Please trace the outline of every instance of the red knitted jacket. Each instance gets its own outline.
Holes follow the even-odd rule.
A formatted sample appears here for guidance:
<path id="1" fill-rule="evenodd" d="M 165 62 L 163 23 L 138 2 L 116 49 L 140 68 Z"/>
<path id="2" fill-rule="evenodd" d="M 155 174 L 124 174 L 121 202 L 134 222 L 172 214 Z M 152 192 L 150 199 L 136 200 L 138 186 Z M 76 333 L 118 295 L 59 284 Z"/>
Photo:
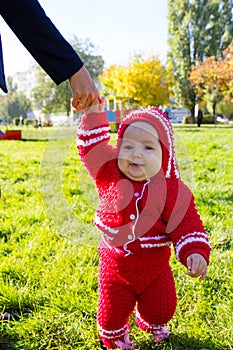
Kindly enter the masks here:
<path id="1" fill-rule="evenodd" d="M 163 113 L 155 108 L 150 110 L 142 110 L 134 112 L 124 121 L 119 128 L 117 146 L 113 147 L 109 144 L 110 134 L 105 112 L 97 114 L 83 115 L 77 136 L 77 147 L 81 160 L 97 186 L 100 204 L 96 212 L 94 223 L 103 233 L 103 241 L 108 248 L 123 255 L 148 253 L 161 247 L 165 247 L 173 243 L 177 259 L 186 266 L 186 260 L 189 255 L 195 253 L 201 254 L 208 263 L 211 249 L 207 234 L 204 228 L 199 215 L 195 207 L 193 194 L 181 180 L 176 163 L 173 136 L 171 124 Z M 132 181 L 122 174 L 118 168 L 117 159 L 121 138 L 128 124 L 138 120 L 143 120 L 149 122 L 155 127 L 159 135 L 163 154 L 162 169 L 157 175 L 145 181 Z"/>

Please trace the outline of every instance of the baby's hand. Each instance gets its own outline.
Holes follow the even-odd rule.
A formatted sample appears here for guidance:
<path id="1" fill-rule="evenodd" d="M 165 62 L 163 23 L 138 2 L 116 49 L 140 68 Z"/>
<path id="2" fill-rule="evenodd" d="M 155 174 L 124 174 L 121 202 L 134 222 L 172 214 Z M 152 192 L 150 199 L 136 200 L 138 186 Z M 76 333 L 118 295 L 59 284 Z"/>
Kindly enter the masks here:
<path id="1" fill-rule="evenodd" d="M 189 271 L 189 276 L 194 277 L 199 277 L 200 275 L 200 281 L 204 280 L 207 274 L 207 263 L 203 256 L 199 254 L 191 254 L 187 259 L 187 266 L 190 272 Z"/>
<path id="2" fill-rule="evenodd" d="M 98 102 L 92 105 L 87 109 L 85 111 L 86 114 L 90 114 L 101 113 L 104 111 L 105 105 L 105 101 L 103 97 Z"/>

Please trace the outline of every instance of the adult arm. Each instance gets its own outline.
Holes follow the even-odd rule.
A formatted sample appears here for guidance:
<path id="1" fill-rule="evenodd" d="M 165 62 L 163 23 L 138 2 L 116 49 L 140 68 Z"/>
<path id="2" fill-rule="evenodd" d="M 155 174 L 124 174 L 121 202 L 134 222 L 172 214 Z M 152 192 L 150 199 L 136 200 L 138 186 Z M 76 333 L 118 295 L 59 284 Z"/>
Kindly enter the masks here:
<path id="1" fill-rule="evenodd" d="M 70 44 L 64 38 L 52 22 L 47 16 L 45 12 L 37 0 L 0 0 L 0 13 L 2 17 L 25 47 L 39 64 L 57 85 L 68 79 L 74 96 L 73 105 L 75 107 L 80 103 L 89 107 L 94 101 L 98 101 L 99 95 L 94 83 L 84 66 L 82 61 Z"/>

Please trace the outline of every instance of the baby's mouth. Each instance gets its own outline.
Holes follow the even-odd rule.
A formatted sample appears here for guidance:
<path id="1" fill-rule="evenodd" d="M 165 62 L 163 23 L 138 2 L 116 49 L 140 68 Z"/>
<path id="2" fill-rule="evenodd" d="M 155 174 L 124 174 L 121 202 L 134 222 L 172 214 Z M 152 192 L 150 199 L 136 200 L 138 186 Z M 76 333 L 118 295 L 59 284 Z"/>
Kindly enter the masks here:
<path id="1" fill-rule="evenodd" d="M 130 162 L 130 166 L 137 167 L 141 167 L 144 165 L 142 164 L 136 163 L 132 162 L 131 164 Z"/>

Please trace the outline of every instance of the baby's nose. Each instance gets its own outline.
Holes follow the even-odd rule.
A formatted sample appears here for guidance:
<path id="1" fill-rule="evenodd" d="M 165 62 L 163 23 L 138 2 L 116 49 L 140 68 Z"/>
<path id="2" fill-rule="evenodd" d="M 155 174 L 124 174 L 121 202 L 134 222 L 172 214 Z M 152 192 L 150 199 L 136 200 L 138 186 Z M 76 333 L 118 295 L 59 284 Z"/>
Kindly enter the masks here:
<path id="1" fill-rule="evenodd" d="M 135 147 L 133 151 L 133 156 L 136 157 L 141 157 L 141 151 L 140 147 Z"/>

